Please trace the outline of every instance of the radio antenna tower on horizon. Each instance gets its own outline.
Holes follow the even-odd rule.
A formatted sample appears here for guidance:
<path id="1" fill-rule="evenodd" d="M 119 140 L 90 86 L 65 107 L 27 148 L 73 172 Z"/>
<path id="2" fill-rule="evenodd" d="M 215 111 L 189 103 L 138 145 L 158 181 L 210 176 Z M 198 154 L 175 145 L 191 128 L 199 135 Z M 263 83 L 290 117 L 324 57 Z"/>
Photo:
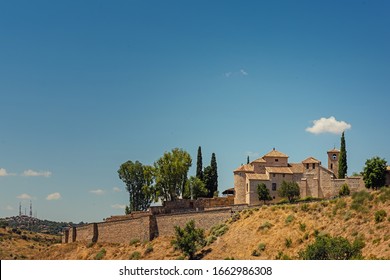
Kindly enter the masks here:
<path id="1" fill-rule="evenodd" d="M 32 217 L 32 202 L 30 199 L 30 217 Z"/>
<path id="2" fill-rule="evenodd" d="M 22 216 L 22 210 L 21 201 L 19 204 L 19 216 Z"/>

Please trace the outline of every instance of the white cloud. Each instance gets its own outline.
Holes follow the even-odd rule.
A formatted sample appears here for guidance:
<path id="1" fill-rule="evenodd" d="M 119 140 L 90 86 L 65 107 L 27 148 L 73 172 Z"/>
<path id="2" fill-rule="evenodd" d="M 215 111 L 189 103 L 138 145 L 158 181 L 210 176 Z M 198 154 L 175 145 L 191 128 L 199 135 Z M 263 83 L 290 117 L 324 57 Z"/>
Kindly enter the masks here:
<path id="1" fill-rule="evenodd" d="M 28 194 L 24 193 L 22 194 L 21 194 L 18 196 L 16 197 L 19 199 L 28 200 L 33 198 Z"/>
<path id="2" fill-rule="evenodd" d="M 61 198 L 61 197 L 60 193 L 56 192 L 56 193 L 49 194 L 46 198 L 46 200 L 57 200 Z"/>
<path id="3" fill-rule="evenodd" d="M 351 124 L 349 124 L 344 121 L 339 121 L 335 119 L 336 118 L 332 116 L 328 118 L 321 118 L 318 120 L 314 120 L 313 122 L 313 126 L 311 127 L 306 128 L 306 131 L 315 134 L 327 133 L 340 134 L 344 131 L 351 128 Z"/>
<path id="4" fill-rule="evenodd" d="M 45 177 L 50 177 L 52 173 L 49 171 L 41 171 L 39 172 L 29 169 L 30 170 L 26 170 L 23 172 L 23 176 L 32 177 L 42 176 Z"/>
<path id="5" fill-rule="evenodd" d="M 92 193 L 96 195 L 100 195 L 104 194 L 104 191 L 100 189 L 95 189 L 97 190 L 90 190 L 90 193 Z"/>
<path id="6" fill-rule="evenodd" d="M 121 192 L 121 189 L 117 187 L 114 187 L 113 190 L 115 192 Z"/>
<path id="7" fill-rule="evenodd" d="M 119 204 L 118 204 L 111 205 L 112 208 L 117 209 L 125 209 L 126 207 L 126 205 Z"/>
<path id="8" fill-rule="evenodd" d="M 0 177 L 11 176 L 17 175 L 13 173 L 8 173 L 6 169 L 2 168 L 0 168 Z"/>
<path id="9" fill-rule="evenodd" d="M 6 170 L 7 169 L 1 168 L 0 169 L 0 177 L 3 176 L 8 176 L 9 175 Z"/>
<path id="10" fill-rule="evenodd" d="M 225 72 L 224 75 L 227 78 L 241 76 L 247 76 L 248 74 L 248 72 L 246 70 L 242 69 L 238 70 L 240 71 L 229 72 Z"/>
<path id="11" fill-rule="evenodd" d="M 240 74 L 245 76 L 249 74 L 243 69 L 241 69 L 240 72 Z"/>

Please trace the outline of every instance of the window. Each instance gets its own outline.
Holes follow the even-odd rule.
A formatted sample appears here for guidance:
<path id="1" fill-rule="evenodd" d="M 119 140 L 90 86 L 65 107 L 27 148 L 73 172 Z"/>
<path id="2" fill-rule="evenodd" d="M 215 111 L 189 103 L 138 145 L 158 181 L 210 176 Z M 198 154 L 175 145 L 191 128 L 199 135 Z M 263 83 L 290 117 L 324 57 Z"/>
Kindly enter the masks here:
<path id="1" fill-rule="evenodd" d="M 313 169 L 315 169 L 315 163 L 313 163 L 312 166 Z"/>
<path id="2" fill-rule="evenodd" d="M 330 169 L 333 170 L 333 164 L 331 162 Z"/>
<path id="3" fill-rule="evenodd" d="M 309 164 L 306 164 L 306 169 L 309 169 Z"/>
<path id="4" fill-rule="evenodd" d="M 276 191 L 277 187 L 276 183 L 272 183 L 272 191 Z"/>
<path id="5" fill-rule="evenodd" d="M 283 174 L 283 179 L 285 176 L 285 174 Z"/>
<path id="6" fill-rule="evenodd" d="M 273 177 L 277 176 L 275 175 L 277 174 L 273 174 Z"/>
<path id="7" fill-rule="evenodd" d="M 278 159 L 275 159 L 275 162 L 278 162 Z"/>
<path id="8" fill-rule="evenodd" d="M 249 184 L 247 182 L 246 187 L 247 193 L 249 190 Z"/>
<path id="9" fill-rule="evenodd" d="M 337 156 L 338 155 L 334 154 L 332 156 L 333 160 L 336 160 Z"/>

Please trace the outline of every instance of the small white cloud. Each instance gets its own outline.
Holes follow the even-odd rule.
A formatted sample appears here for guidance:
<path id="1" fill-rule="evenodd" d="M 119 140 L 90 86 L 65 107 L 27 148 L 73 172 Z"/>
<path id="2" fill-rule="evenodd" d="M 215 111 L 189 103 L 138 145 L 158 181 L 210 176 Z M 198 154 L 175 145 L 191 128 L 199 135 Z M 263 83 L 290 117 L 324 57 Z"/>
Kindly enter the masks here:
<path id="1" fill-rule="evenodd" d="M 61 197 L 60 193 L 56 192 L 56 193 L 49 194 L 46 198 L 46 200 L 59 200 Z"/>
<path id="2" fill-rule="evenodd" d="M 121 192 L 121 189 L 117 187 L 114 187 L 113 190 L 115 192 Z"/>
<path id="3" fill-rule="evenodd" d="M 227 72 L 226 74 L 225 72 L 225 77 L 229 78 L 232 74 L 232 72 Z"/>
<path id="4" fill-rule="evenodd" d="M 28 170 L 27 170 L 23 172 L 23 176 L 30 177 L 36 177 L 41 176 L 46 177 L 50 177 L 52 173 L 49 171 L 42 171 L 38 172 L 30 169 Z"/>
<path id="5" fill-rule="evenodd" d="M 16 197 L 19 199 L 28 200 L 33 198 L 28 194 L 24 193 L 22 194 L 21 194 L 18 196 Z"/>
<path id="6" fill-rule="evenodd" d="M 0 177 L 5 176 L 9 176 L 9 175 L 6 170 L 7 169 L 1 168 L 0 169 Z"/>
<path id="7" fill-rule="evenodd" d="M 306 131 L 315 134 L 327 133 L 340 134 L 344 131 L 351 128 L 351 124 L 349 124 L 344 121 L 339 121 L 335 119 L 336 118 L 332 116 L 328 118 L 321 118 L 318 120 L 314 120 L 313 122 L 313 126 L 311 127 L 306 128 Z"/>
<path id="8" fill-rule="evenodd" d="M 241 69 L 240 72 L 240 74 L 245 76 L 249 74 L 243 69 Z"/>
<path id="9" fill-rule="evenodd" d="M 6 169 L 2 168 L 0 168 L 0 177 L 10 176 L 14 176 L 17 174 L 12 173 L 8 173 Z"/>
<path id="10" fill-rule="evenodd" d="M 100 195 L 104 194 L 104 191 L 100 189 L 95 189 L 97 190 L 90 190 L 90 193 L 92 193 L 96 195 Z"/>
<path id="11" fill-rule="evenodd" d="M 126 205 L 119 204 L 118 204 L 111 205 L 112 208 L 117 209 L 125 209 L 126 207 Z"/>

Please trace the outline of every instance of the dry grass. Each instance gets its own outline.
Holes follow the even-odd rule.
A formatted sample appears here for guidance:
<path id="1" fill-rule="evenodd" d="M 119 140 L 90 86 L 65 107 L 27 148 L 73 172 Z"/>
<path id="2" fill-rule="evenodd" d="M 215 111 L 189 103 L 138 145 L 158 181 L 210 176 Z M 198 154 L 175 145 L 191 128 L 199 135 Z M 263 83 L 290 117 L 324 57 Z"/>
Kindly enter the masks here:
<path id="1" fill-rule="evenodd" d="M 227 223 L 227 231 L 215 238 L 214 242 L 203 248 L 201 254 L 203 259 L 265 259 L 288 258 L 297 259 L 298 252 L 314 241 L 316 235 L 323 234 L 346 237 L 351 241 L 358 237 L 363 238 L 366 245 L 361 252 L 366 259 L 390 259 L 390 198 L 383 199 L 383 190 L 365 198 L 352 199 L 352 197 L 341 198 L 330 201 L 324 201 L 295 205 L 264 206 L 259 209 L 244 210 L 231 221 Z M 66 244 L 42 245 L 23 240 L 4 243 L 5 235 L 1 244 L 0 255 L 2 259 L 9 259 L 10 254 L 19 256 L 23 253 L 26 259 L 94 259 L 103 248 L 106 252 L 102 259 L 119 259 L 126 260 L 134 258 L 153 260 L 173 260 L 182 258 L 181 253 L 173 249 L 171 243 L 172 237 L 160 237 L 150 242 L 129 244 L 109 244 L 105 243 L 89 244 L 81 242 Z M 381 222 L 375 222 L 375 213 L 381 210 L 385 211 L 388 216 Z M 25 251 L 21 249 L 33 245 L 34 249 Z M 360 201 L 361 205 L 356 206 L 356 201 Z M 17 251 L 10 252 L 12 248 Z"/>

